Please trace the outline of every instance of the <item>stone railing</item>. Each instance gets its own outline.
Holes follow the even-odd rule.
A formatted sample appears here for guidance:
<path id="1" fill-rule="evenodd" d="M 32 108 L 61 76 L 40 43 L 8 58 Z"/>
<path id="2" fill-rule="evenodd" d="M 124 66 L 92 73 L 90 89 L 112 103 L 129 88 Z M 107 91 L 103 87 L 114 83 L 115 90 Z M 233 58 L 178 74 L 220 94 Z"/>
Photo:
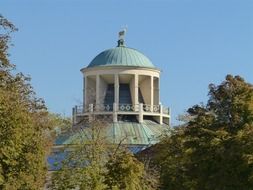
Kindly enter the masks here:
<path id="1" fill-rule="evenodd" d="M 140 108 L 142 108 L 143 112 L 152 113 L 157 113 L 169 115 L 170 113 L 170 112 L 169 108 L 164 107 L 161 105 L 156 105 L 138 104 L 120 104 L 118 105 L 114 103 L 115 104 L 91 104 L 84 106 L 75 106 L 73 109 L 73 114 L 76 115 L 81 115 L 86 113 L 99 112 L 140 112 Z"/>
<path id="2" fill-rule="evenodd" d="M 151 105 L 143 104 L 143 111 L 146 112 L 160 113 L 160 111 L 161 105 L 152 105 L 154 106 Z"/>
<path id="3" fill-rule="evenodd" d="M 132 104 L 119 104 L 117 110 L 119 111 L 130 112 L 134 112 L 139 110 L 139 104 L 134 105 Z"/>
<path id="4" fill-rule="evenodd" d="M 102 112 L 109 112 L 113 111 L 113 105 L 107 104 L 96 104 L 94 107 L 93 111 L 94 111 L 97 112 L 95 111 Z"/>
<path id="5" fill-rule="evenodd" d="M 171 115 L 170 114 L 170 109 L 166 107 L 163 107 L 163 114 Z"/>
<path id="6" fill-rule="evenodd" d="M 90 111 L 89 110 L 87 106 L 81 106 L 83 105 L 79 106 L 75 106 L 73 109 L 73 114 L 74 112 L 77 116 L 78 115 L 85 113 Z"/>

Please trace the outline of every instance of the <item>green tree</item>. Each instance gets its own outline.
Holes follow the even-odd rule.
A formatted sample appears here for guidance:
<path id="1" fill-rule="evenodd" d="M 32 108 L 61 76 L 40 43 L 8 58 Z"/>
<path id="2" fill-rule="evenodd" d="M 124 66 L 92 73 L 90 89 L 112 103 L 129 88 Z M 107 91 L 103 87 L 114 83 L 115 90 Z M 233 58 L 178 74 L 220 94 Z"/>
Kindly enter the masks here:
<path id="1" fill-rule="evenodd" d="M 186 126 L 180 127 L 175 130 L 171 137 L 165 138 L 160 144 L 155 147 L 154 162 L 161 167 L 161 178 L 164 189 L 184 189 L 205 190 L 213 189 L 222 190 L 230 189 L 234 190 L 243 189 L 253 189 L 253 95 L 253 86 L 245 82 L 241 77 L 228 75 L 225 81 L 218 86 L 211 84 L 209 87 L 209 99 L 207 105 L 198 105 L 194 106 L 188 110 L 189 120 Z"/>
<path id="2" fill-rule="evenodd" d="M 74 143 L 74 145 L 66 146 L 62 149 L 62 156 L 63 154 L 65 159 L 59 162 L 60 170 L 54 172 L 52 176 L 52 181 L 51 188 L 59 190 L 80 188 L 80 190 L 101 190 L 106 189 L 106 185 L 104 182 L 105 164 L 109 154 L 108 149 L 108 143 L 106 143 L 105 137 L 101 129 L 103 128 L 100 126 L 106 126 L 105 122 L 101 120 L 97 120 L 90 123 L 86 122 L 84 129 L 79 131 L 79 134 Z"/>
<path id="3" fill-rule="evenodd" d="M 144 175 L 144 165 L 135 158 L 130 152 L 126 151 L 120 151 L 120 152 L 113 156 L 112 155 L 106 165 L 107 170 L 108 170 L 106 174 L 106 179 L 105 181 L 108 186 L 108 189 L 117 189 L 122 190 L 120 189 L 129 190 L 142 190 L 143 185 L 141 180 Z"/>
<path id="4" fill-rule="evenodd" d="M 98 120 L 91 122 L 85 122 L 85 127 L 79 133 L 79 135 L 74 144 L 70 146 L 66 146 L 62 149 L 65 156 L 64 160 L 58 163 L 61 169 L 53 173 L 51 188 L 57 190 L 71 189 L 90 190 L 107 190 L 111 189 L 118 190 L 116 189 L 125 190 L 147 190 L 152 189 L 154 182 L 150 183 L 151 180 L 146 180 L 147 174 L 142 163 L 135 158 L 133 154 L 128 151 L 123 145 L 119 144 L 120 145 L 111 144 L 108 140 L 107 135 L 103 129 L 109 124 L 104 120 Z"/>
<path id="5" fill-rule="evenodd" d="M 1 64 L 0 66 L 1 70 L 0 70 L 2 75 L 7 74 L 2 71 L 1 71 L 3 69 L 9 69 L 13 67 L 14 66 L 10 64 L 8 57 L 9 56 L 8 51 L 10 44 L 10 33 L 17 31 L 17 28 L 10 22 L 0 14 L 0 32 L 1 30 L 0 37 L 0 60 Z"/>
<path id="6" fill-rule="evenodd" d="M 0 189 L 12 190 L 20 189 L 24 190 L 29 189 L 38 189 L 44 185 L 44 180 L 47 172 L 46 157 L 51 145 L 51 140 L 50 131 L 52 126 L 52 122 L 48 115 L 44 102 L 42 99 L 37 98 L 30 84 L 30 78 L 20 73 L 15 74 L 15 66 L 11 64 L 8 58 L 8 49 L 10 45 L 10 33 L 17 30 L 16 29 L 13 24 L 0 15 L 0 98 Z"/>

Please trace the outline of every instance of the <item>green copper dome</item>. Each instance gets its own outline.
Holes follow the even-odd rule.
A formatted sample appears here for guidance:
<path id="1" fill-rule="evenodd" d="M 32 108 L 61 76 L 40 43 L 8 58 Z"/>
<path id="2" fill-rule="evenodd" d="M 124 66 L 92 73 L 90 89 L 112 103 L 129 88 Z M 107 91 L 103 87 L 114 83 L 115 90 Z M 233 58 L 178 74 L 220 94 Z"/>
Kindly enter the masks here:
<path id="1" fill-rule="evenodd" d="M 110 142 L 118 144 L 120 143 L 128 145 L 150 145 L 158 143 L 162 135 L 169 132 L 170 128 L 167 124 L 159 124 L 153 121 L 149 120 L 145 120 L 141 123 L 130 121 L 121 121 L 116 123 L 112 123 L 107 126 L 101 128 L 101 134 L 104 134 L 104 138 Z M 84 128 L 81 130 L 76 130 L 66 134 L 62 134 L 58 136 L 55 142 L 56 145 L 61 145 L 76 144 L 81 142 L 81 140 L 87 139 L 88 135 L 90 131 Z"/>
<path id="2" fill-rule="evenodd" d="M 106 50 L 102 52 L 94 58 L 88 66 L 87 68 L 95 67 L 100 66 L 127 66 L 140 67 L 155 68 L 151 61 L 144 55 L 138 51 L 134 49 L 126 47 L 124 45 L 120 45 L 116 47 L 111 49 Z"/>

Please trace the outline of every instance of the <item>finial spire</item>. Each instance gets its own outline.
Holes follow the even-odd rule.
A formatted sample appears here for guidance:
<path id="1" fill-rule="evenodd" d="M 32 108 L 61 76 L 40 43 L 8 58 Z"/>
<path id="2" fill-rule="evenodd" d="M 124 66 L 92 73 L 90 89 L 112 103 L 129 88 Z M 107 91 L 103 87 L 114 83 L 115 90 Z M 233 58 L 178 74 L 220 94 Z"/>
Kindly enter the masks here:
<path id="1" fill-rule="evenodd" d="M 126 27 L 118 33 L 119 35 L 118 43 L 118 47 L 123 46 L 125 46 L 125 38 L 124 40 L 125 36 L 127 30 Z"/>

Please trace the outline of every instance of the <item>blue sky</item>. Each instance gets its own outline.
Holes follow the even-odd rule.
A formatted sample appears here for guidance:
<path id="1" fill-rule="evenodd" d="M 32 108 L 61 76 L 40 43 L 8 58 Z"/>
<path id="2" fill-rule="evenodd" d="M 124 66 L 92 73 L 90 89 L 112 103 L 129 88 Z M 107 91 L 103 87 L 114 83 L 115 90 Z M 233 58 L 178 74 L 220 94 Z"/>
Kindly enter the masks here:
<path id="1" fill-rule="evenodd" d="M 39 97 L 44 98 L 50 111 L 70 115 L 72 106 L 81 102 L 82 96 L 82 76 L 79 70 L 87 65 L 97 54 L 106 49 L 116 46 L 117 36 L 118 31 L 124 26 L 128 26 L 126 41 L 127 46 L 138 49 L 150 58 L 154 64 L 162 70 L 161 79 L 161 99 L 162 103 L 171 107 L 172 113 L 172 123 L 177 124 L 176 116 L 185 112 L 190 106 L 207 100 L 208 84 L 213 83 L 219 84 L 224 78 L 226 74 L 240 75 L 253 84 L 253 0 L 131 0 L 126 1 L 110 0 L 103 1 L 67 0 L 22 0 L 0 0 L 0 13 L 11 21 L 18 27 L 19 31 L 12 35 L 14 47 L 11 48 L 11 61 L 17 65 L 18 70 L 30 75 L 32 79 L 32 84 Z"/>

